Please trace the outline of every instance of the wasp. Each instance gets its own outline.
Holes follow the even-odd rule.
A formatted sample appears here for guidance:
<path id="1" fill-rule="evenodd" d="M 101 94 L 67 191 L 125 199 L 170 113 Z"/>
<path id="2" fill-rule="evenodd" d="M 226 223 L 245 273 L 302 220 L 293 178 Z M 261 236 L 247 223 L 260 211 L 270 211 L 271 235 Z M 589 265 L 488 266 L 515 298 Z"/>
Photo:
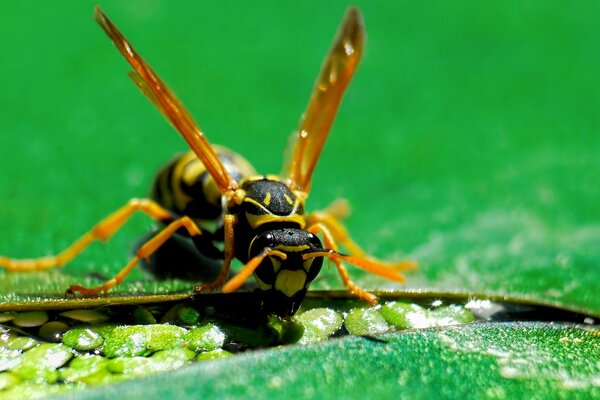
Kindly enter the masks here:
<path id="1" fill-rule="evenodd" d="M 97 296 L 121 283 L 140 261 L 148 259 L 175 236 L 182 235 L 190 239 L 198 253 L 221 264 L 220 271 L 212 282 L 197 284 L 196 292 L 222 291 L 226 293 L 238 290 L 253 274 L 265 310 L 283 316 L 293 315 L 301 304 L 310 285 L 320 272 L 324 259 L 330 260 L 337 269 L 345 287 L 354 295 L 373 304 L 377 301 L 376 296 L 357 286 L 350 278 L 344 263 L 348 263 L 393 281 L 404 282 L 402 271 L 414 268 L 414 261 L 404 261 L 391 263 L 370 258 L 351 238 L 340 220 L 348 213 L 345 202 L 337 201 L 323 211 L 307 213 L 305 207 L 310 192 L 313 173 L 335 118 L 344 93 L 356 70 L 363 52 L 365 33 L 360 11 L 352 6 L 348 9 L 321 70 L 298 128 L 292 135 L 286 154 L 283 171 L 280 175 L 259 175 L 243 157 L 224 147 L 212 145 L 182 103 L 140 55 L 100 8 L 96 6 L 94 18 L 132 68 L 128 76 L 187 142 L 191 151 L 178 156 L 165 166 L 155 179 L 150 199 L 132 199 L 123 207 L 107 216 L 65 250 L 56 255 L 26 260 L 0 257 L 0 265 L 9 270 L 41 270 L 60 267 L 72 260 L 95 240 L 106 241 L 121 228 L 134 213 L 142 212 L 160 223 L 161 229 L 139 247 L 134 257 L 111 279 L 98 286 L 89 288 L 73 285 L 66 291 L 72 295 Z M 230 267 L 235 258 L 244 266 L 230 278 Z M 338 251 L 341 244 L 348 254 Z M 212 230 L 207 224 L 212 221 Z"/>

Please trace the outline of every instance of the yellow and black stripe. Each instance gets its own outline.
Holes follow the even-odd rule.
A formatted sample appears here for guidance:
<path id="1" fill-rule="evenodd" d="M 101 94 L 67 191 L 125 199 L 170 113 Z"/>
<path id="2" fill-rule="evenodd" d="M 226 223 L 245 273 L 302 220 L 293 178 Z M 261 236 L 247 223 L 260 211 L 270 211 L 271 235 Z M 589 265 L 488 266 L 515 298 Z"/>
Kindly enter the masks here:
<path id="1" fill-rule="evenodd" d="M 223 214 L 222 194 L 202 163 L 193 152 L 189 151 L 178 155 L 163 167 L 156 176 L 152 187 L 151 196 L 154 201 L 178 215 L 186 215 L 198 221 L 210 221 L 219 219 Z M 250 163 L 240 155 L 222 146 L 214 146 L 221 161 L 231 176 L 237 181 L 256 174 Z"/>

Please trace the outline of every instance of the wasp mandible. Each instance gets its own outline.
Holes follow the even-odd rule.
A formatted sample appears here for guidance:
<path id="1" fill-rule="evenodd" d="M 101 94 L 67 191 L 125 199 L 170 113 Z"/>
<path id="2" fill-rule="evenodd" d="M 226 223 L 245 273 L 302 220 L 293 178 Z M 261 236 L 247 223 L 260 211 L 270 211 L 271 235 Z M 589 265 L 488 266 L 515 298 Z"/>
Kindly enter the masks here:
<path id="1" fill-rule="evenodd" d="M 374 305 L 377 297 L 352 283 L 343 261 L 393 281 L 404 282 L 404 277 L 400 271 L 415 268 L 412 261 L 389 263 L 371 258 L 351 239 L 340 220 L 346 212 L 343 202 L 335 202 L 325 210 L 309 213 L 305 212 L 305 204 L 310 192 L 312 176 L 339 107 L 342 97 L 356 70 L 362 54 L 365 34 L 360 11 L 352 6 L 347 10 L 331 49 L 327 55 L 298 128 L 293 134 L 286 152 L 287 157 L 281 175 L 259 175 L 243 157 L 226 148 L 211 145 L 186 108 L 146 62 L 100 8 L 96 6 L 94 18 L 134 70 L 128 74 L 135 84 L 184 138 L 192 150 L 174 158 L 158 175 L 154 183 L 151 199 L 132 199 L 125 206 L 106 217 L 69 247 L 57 255 L 22 261 L 0 256 L 0 265 L 9 270 L 39 270 L 60 267 L 72 260 L 92 242 L 98 240 L 106 241 L 121 228 L 135 212 L 142 212 L 164 225 L 158 233 L 141 245 L 132 259 L 115 277 L 96 287 L 71 286 L 66 292 L 86 296 L 96 296 L 119 284 L 141 260 L 149 258 L 174 235 L 186 235 L 192 240 L 199 253 L 212 259 L 223 260 L 220 272 L 214 281 L 198 285 L 195 290 L 199 292 L 216 291 L 233 292 L 254 274 L 265 310 L 284 316 L 293 315 L 303 300 L 307 290 L 320 271 L 325 257 L 334 264 L 345 286 L 352 294 Z M 230 267 L 235 257 L 245 265 L 230 279 Z M 202 221 L 217 221 L 217 228 L 211 231 Z M 338 244 L 344 247 L 350 254 L 339 253 Z"/>

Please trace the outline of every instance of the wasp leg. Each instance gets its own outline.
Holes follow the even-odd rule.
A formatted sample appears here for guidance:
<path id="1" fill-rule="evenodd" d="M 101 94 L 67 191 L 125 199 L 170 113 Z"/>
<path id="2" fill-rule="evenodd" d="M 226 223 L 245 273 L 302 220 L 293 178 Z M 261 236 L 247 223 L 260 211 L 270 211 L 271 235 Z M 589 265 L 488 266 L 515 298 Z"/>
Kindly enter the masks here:
<path id="1" fill-rule="evenodd" d="M 5 257 L 0 257 L 0 266 L 12 271 L 35 271 L 61 267 L 76 257 L 90 244 L 96 240 L 106 241 L 117 232 L 136 211 L 140 211 L 155 219 L 163 222 L 173 220 L 173 215 L 168 211 L 153 201 L 148 199 L 131 199 L 126 205 L 111 214 L 102 220 L 89 231 L 82 236 L 69 247 L 57 255 L 44 257 L 33 259 L 12 259 Z"/>
<path id="2" fill-rule="evenodd" d="M 349 290 L 348 291 L 360 299 L 365 300 L 374 306 L 377 302 L 377 297 L 361 288 L 358 286 L 351 280 L 347 270 L 342 263 L 340 259 L 330 258 L 336 267 L 345 287 Z M 329 229 L 322 223 L 315 223 L 306 230 L 314 234 L 322 234 L 324 241 L 326 247 L 333 250 L 337 253 L 338 249 L 337 245 L 333 236 Z"/>
<path id="3" fill-rule="evenodd" d="M 208 231 L 203 230 L 202 235 L 191 238 L 183 228 L 171 237 L 149 258 L 141 260 L 139 267 L 159 280 L 165 280 L 176 279 L 199 282 L 209 282 L 215 279 L 221 270 L 224 256 L 222 251 L 214 247 L 214 236 Z M 134 246 L 134 252 L 160 231 L 164 226 L 149 232 L 139 239 Z M 214 254 L 209 252 L 214 249 Z M 210 250 L 204 252 L 205 248 Z"/>
<path id="4" fill-rule="evenodd" d="M 352 240 L 346 229 L 339 220 L 345 217 L 349 213 L 347 201 L 342 200 L 336 200 L 329 206 L 325 210 L 312 213 L 307 216 L 307 226 L 320 224 L 328 230 L 334 240 L 346 248 L 353 256 L 370 260 L 373 263 L 379 264 L 383 267 L 394 269 L 398 271 L 413 270 L 417 269 L 417 264 L 413 261 L 407 260 L 396 262 L 391 262 L 374 259 L 366 254 L 366 252 Z"/>
<path id="5" fill-rule="evenodd" d="M 155 236 L 140 247 L 137 252 L 135 257 L 131 259 L 129 263 L 113 278 L 107 281 L 103 284 L 92 288 L 86 288 L 81 286 L 73 285 L 67 290 L 67 294 L 72 294 L 79 293 L 86 297 L 96 296 L 103 292 L 107 291 L 113 287 L 120 284 L 139 262 L 142 259 L 150 257 L 153 253 L 181 228 L 184 227 L 192 237 L 201 235 L 202 232 L 191 218 L 184 216 L 172 222 Z"/>
<path id="6" fill-rule="evenodd" d="M 282 259 L 286 259 L 287 255 L 280 251 L 269 248 L 265 248 L 260 254 L 249 260 L 239 272 L 224 285 L 222 289 L 223 293 L 229 293 L 234 291 L 244 284 L 244 282 L 250 278 L 250 277 L 259 266 L 264 259 L 269 256 L 276 256 Z"/>
<path id="7" fill-rule="evenodd" d="M 234 227 L 237 221 L 235 216 L 231 214 L 227 214 L 224 218 L 224 261 L 218 276 L 214 281 L 196 286 L 195 291 L 198 292 L 210 292 L 220 290 L 224 284 L 229 275 L 231 263 L 235 255 L 234 231 Z"/>

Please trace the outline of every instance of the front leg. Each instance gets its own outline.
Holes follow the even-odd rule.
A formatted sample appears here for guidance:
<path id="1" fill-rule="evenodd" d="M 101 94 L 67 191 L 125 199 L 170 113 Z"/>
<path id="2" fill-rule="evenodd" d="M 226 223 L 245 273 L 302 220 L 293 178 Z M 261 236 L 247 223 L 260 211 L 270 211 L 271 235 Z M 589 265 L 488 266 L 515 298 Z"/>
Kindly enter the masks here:
<path id="1" fill-rule="evenodd" d="M 224 258 L 223 265 L 219 274 L 215 280 L 209 283 L 200 284 L 195 287 L 195 292 L 211 292 L 221 290 L 229 275 L 231 263 L 235 255 L 235 239 L 234 230 L 237 219 L 235 215 L 231 214 L 227 214 L 224 218 Z"/>
<path id="2" fill-rule="evenodd" d="M 325 209 L 310 213 L 307 217 L 307 226 L 321 224 L 325 226 L 331 234 L 334 240 L 343 246 L 352 254 L 356 256 L 364 257 L 367 253 L 355 243 L 350 237 L 346 229 L 339 220 L 344 218 L 349 214 L 348 202 L 337 200 Z"/>
<path id="3" fill-rule="evenodd" d="M 344 285 L 350 293 L 361 299 L 366 301 L 371 305 L 377 304 L 377 297 L 356 285 L 351 279 L 346 268 L 342 263 L 340 258 L 332 257 L 330 258 L 336 267 Z M 338 248 L 334 238 L 329 229 L 323 223 L 317 223 L 308 227 L 307 230 L 315 235 L 322 234 L 324 241 L 326 247 L 336 253 L 338 253 Z"/>
<path id="4" fill-rule="evenodd" d="M 365 259 L 372 263 L 376 264 L 399 271 L 410 270 L 414 270 L 418 267 L 414 261 L 408 260 L 397 262 L 392 262 L 376 259 L 367 255 L 363 249 L 352 240 L 347 230 L 339 220 L 345 217 L 349 212 L 348 205 L 345 200 L 336 200 L 324 210 L 313 212 L 306 217 L 307 226 L 320 226 L 325 227 L 335 242 L 340 244 L 352 255 L 358 258 Z"/>

